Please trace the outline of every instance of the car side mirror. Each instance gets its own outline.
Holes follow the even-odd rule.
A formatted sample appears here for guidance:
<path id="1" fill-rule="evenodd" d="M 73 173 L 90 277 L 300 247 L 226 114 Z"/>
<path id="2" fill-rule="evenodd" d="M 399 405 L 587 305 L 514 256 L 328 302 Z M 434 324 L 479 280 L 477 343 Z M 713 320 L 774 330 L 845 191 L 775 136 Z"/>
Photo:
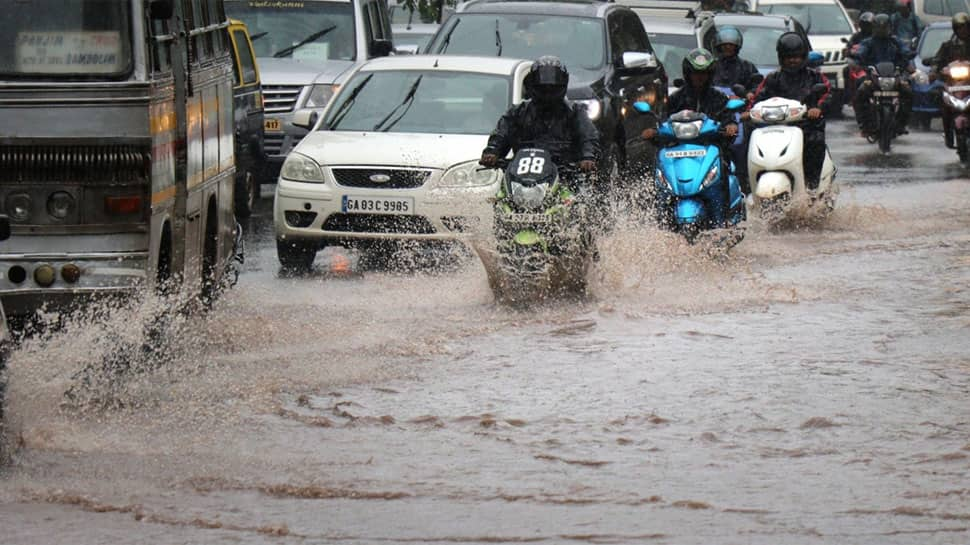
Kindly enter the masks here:
<path id="1" fill-rule="evenodd" d="M 808 56 L 808 65 L 813 68 L 817 68 L 823 65 L 825 61 L 825 57 L 822 53 L 815 51 L 811 51 Z"/>
<path id="2" fill-rule="evenodd" d="M 655 69 L 658 65 L 656 58 L 653 54 L 649 53 L 628 51 L 628 52 L 623 53 L 621 60 L 621 68 L 628 70 L 647 69 Z"/>
<path id="3" fill-rule="evenodd" d="M 308 130 L 312 130 L 316 124 L 319 118 L 319 114 L 317 111 L 309 109 L 302 109 L 294 113 L 292 123 L 294 126 Z"/>
<path id="4" fill-rule="evenodd" d="M 173 0 L 152 0 L 149 6 L 150 17 L 154 20 L 166 20 L 172 18 L 174 11 L 174 4 Z"/>
<path id="5" fill-rule="evenodd" d="M 373 39 L 369 46 L 370 53 L 372 57 L 382 57 L 390 55 L 394 48 L 391 40 L 383 39 Z"/>
<path id="6" fill-rule="evenodd" d="M 10 236 L 10 225 L 8 217 L 4 215 L 0 215 L 0 241 L 7 240 Z"/>
<path id="7" fill-rule="evenodd" d="M 394 46 L 394 54 L 399 55 L 413 55 L 418 54 L 419 50 L 419 46 L 416 44 L 408 44 L 404 45 Z"/>

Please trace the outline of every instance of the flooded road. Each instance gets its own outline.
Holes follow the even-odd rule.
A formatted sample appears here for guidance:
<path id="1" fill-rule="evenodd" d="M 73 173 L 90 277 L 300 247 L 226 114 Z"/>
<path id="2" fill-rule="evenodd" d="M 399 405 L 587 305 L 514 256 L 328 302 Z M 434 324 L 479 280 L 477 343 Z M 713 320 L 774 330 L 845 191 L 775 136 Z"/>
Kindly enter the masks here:
<path id="1" fill-rule="evenodd" d="M 478 262 L 447 272 L 328 274 L 326 251 L 309 277 L 279 276 L 268 199 L 249 227 L 248 261 L 238 284 L 207 317 L 178 323 L 173 362 L 108 390 L 94 387 L 88 404 L 62 404 L 76 370 L 117 346 L 118 336 L 137 329 L 137 316 L 119 314 L 103 325 L 73 324 L 61 333 L 28 342 L 11 357 L 10 415 L 17 451 L 0 473 L 0 543 L 464 543 L 851 544 L 970 543 L 970 214 L 970 180 L 936 133 L 913 133 L 898 140 L 889 158 L 847 131 L 851 122 L 831 122 L 829 136 L 842 189 L 833 217 L 810 228 L 773 232 L 755 224 L 731 255 L 716 259 L 672 236 L 645 229 L 620 232 L 604 241 L 589 300 L 552 303 L 525 312 L 495 305 Z"/>

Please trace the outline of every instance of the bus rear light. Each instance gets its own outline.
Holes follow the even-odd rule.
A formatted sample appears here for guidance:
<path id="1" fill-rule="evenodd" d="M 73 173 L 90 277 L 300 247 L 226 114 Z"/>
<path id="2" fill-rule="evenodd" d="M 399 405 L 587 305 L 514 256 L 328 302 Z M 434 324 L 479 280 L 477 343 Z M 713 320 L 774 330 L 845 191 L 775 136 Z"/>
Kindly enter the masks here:
<path id="1" fill-rule="evenodd" d="M 75 210 L 75 199 L 68 193 L 63 191 L 59 191 L 51 194 L 48 199 L 47 204 L 47 210 L 50 215 L 58 220 L 62 220 L 68 217 Z"/>
<path id="2" fill-rule="evenodd" d="M 142 211 L 142 197 L 138 196 L 118 196 L 114 197 L 105 197 L 105 210 L 108 215 L 128 215 L 137 214 Z"/>
<path id="3" fill-rule="evenodd" d="M 37 284 L 43 287 L 50 287 L 55 281 L 57 276 L 54 267 L 46 264 L 36 268 L 34 272 L 34 279 Z"/>
<path id="4" fill-rule="evenodd" d="M 81 273 L 81 268 L 74 264 L 65 264 L 61 269 L 61 276 L 65 282 L 72 284 L 76 283 L 80 279 Z"/>
<path id="5" fill-rule="evenodd" d="M 6 203 L 7 212 L 12 220 L 19 222 L 25 222 L 30 219 L 32 206 L 30 196 L 25 193 L 18 193 L 7 196 Z"/>
<path id="6" fill-rule="evenodd" d="M 27 277 L 26 271 L 23 267 L 18 265 L 14 265 L 8 270 L 7 277 L 11 282 L 15 284 L 19 284 L 25 281 Z"/>

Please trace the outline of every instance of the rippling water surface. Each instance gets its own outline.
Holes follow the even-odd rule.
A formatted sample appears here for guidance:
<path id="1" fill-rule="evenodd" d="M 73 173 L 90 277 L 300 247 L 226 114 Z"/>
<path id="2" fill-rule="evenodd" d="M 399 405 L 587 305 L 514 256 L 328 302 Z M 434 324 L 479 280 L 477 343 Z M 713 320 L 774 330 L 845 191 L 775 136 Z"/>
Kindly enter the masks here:
<path id="1" fill-rule="evenodd" d="M 138 336 L 151 304 L 98 325 L 79 320 L 58 333 L 29 341 L 11 357 L 10 414 L 15 453 L 0 473 L 0 543 L 473 543 L 518 542 L 807 544 L 970 543 L 970 214 L 970 184 L 954 158 L 939 155 L 938 135 L 909 134 L 887 159 L 834 123 L 830 135 L 843 186 L 837 211 L 828 220 L 803 228 L 775 231 L 753 224 L 745 240 L 728 255 L 717 256 L 650 229 L 620 230 L 603 242 L 590 298 L 517 311 L 494 304 L 478 262 L 438 274 L 371 272 L 340 278 L 325 273 L 329 252 L 321 253 L 314 275 L 279 278 L 268 216 L 257 220 L 250 229 L 250 260 L 238 286 L 205 319 L 185 318 L 172 325 L 171 362 L 122 382 L 94 380 L 75 403 L 65 403 L 63 392 L 77 383 L 76 372 Z"/>

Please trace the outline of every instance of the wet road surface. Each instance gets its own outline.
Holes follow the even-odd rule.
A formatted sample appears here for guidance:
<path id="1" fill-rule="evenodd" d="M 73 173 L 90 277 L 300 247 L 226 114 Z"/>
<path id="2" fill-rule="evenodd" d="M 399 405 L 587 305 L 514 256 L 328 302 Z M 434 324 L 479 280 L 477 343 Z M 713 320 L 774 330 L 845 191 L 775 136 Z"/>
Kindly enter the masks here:
<path id="1" fill-rule="evenodd" d="M 473 543 L 844 544 L 970 543 L 970 220 L 970 181 L 938 134 L 914 133 L 899 139 L 889 158 L 848 131 L 850 122 L 831 122 L 829 136 L 842 190 L 835 213 L 825 221 L 803 229 L 772 231 L 753 223 L 745 240 L 726 257 L 714 258 L 675 237 L 644 228 L 619 231 L 603 242 L 589 300 L 548 303 L 529 312 L 497 306 L 477 261 L 447 272 L 371 272 L 339 278 L 328 273 L 329 252 L 320 253 L 313 275 L 294 278 L 278 274 L 268 198 L 248 227 L 249 260 L 237 285 L 205 319 L 189 318 L 177 325 L 174 362 L 115 386 L 92 387 L 90 402 L 64 406 L 62 394 L 79 368 L 117 347 L 119 336 L 136 335 L 144 308 L 97 325 L 70 324 L 64 332 L 27 342 L 11 359 L 10 413 L 16 452 L 0 472 L 0 543 Z"/>

